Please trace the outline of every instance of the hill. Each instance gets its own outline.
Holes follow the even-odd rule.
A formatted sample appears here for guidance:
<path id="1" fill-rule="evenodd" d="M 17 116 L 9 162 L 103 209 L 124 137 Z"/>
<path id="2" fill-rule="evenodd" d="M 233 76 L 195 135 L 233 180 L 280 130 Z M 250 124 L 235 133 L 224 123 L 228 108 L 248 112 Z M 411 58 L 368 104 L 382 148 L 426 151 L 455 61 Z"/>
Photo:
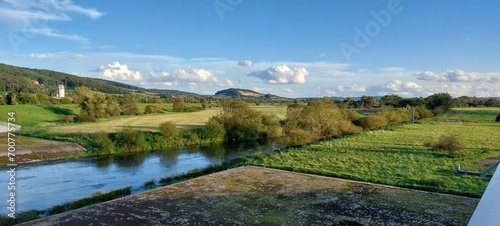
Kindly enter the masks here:
<path id="1" fill-rule="evenodd" d="M 14 66 L 0 63 L 0 88 L 0 92 L 15 91 L 25 91 L 30 93 L 43 92 L 51 95 L 56 93 L 56 89 L 59 84 L 64 84 L 67 89 L 71 90 L 79 86 L 86 86 L 96 91 L 113 94 L 123 94 L 128 93 L 133 90 L 138 91 L 146 91 L 146 89 L 139 87 L 117 82 L 94 78 L 83 77 L 55 71 L 39 69 L 33 69 Z"/>
<path id="2" fill-rule="evenodd" d="M 287 98 L 286 98 L 271 94 L 263 94 L 252 90 L 235 88 L 230 88 L 228 89 L 222 90 L 215 93 L 215 97 L 237 98 L 240 99 L 254 99 L 275 100 L 287 100 Z"/>

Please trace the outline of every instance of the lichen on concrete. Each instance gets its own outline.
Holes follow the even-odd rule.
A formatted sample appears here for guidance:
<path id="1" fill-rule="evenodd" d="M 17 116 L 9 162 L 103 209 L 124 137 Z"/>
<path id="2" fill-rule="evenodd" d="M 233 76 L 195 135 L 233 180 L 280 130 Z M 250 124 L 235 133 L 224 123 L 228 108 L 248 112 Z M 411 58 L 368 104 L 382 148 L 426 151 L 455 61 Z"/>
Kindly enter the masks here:
<path id="1" fill-rule="evenodd" d="M 188 225 L 343 225 L 465 225 L 472 214 L 477 203 L 478 199 L 424 192 L 318 176 L 257 167 L 241 167 L 185 181 L 181 183 L 159 188 L 143 193 L 52 216 L 26 223 L 28 225 Z"/>

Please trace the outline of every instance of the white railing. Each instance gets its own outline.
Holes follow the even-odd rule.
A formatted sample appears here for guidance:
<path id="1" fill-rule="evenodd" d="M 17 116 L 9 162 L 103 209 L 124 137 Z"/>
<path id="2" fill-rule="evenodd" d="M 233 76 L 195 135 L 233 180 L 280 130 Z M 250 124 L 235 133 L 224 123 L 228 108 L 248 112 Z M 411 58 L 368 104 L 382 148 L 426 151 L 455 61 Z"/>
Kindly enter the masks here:
<path id="1" fill-rule="evenodd" d="M 486 189 L 469 222 L 467 226 L 491 226 L 500 225 L 500 170 L 496 170 L 492 177 Z"/>

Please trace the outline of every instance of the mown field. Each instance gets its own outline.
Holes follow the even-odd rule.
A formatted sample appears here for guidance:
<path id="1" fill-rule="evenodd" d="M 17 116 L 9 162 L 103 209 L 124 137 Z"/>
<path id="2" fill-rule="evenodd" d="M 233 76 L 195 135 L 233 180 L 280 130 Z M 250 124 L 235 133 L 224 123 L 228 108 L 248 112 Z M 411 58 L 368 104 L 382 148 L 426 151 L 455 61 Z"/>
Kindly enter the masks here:
<path id="1" fill-rule="evenodd" d="M 91 123 L 76 123 L 68 124 L 60 122 L 61 116 L 66 115 L 79 115 L 79 109 L 77 105 L 58 105 L 48 106 L 26 105 L 0 106 L 0 121 L 6 121 L 8 117 L 8 112 L 16 112 L 16 123 L 22 126 L 23 129 L 46 128 L 48 133 L 92 133 L 100 131 L 111 132 L 116 132 L 121 130 L 126 127 L 139 130 L 150 131 L 158 131 L 159 124 L 166 121 L 173 121 L 181 128 L 188 128 L 201 127 L 207 122 L 209 118 L 219 113 L 220 109 L 215 107 L 211 107 L 206 110 L 195 112 L 180 113 L 172 112 L 172 104 L 167 103 L 165 104 L 139 104 L 139 109 L 143 112 L 147 105 L 159 106 L 166 112 L 162 114 L 156 114 L 133 116 L 124 116 L 98 120 L 97 122 Z M 275 114 L 281 118 L 286 118 L 286 106 L 259 105 L 261 106 L 251 106 L 253 108 L 266 113 Z M 189 106 L 198 104 L 188 104 Z"/>
<path id="2" fill-rule="evenodd" d="M 247 158 L 247 163 L 251 165 L 262 166 L 301 172 L 331 176 L 425 190 L 480 197 L 490 180 L 472 176 L 456 175 L 452 172 L 459 163 L 463 169 L 473 171 L 481 171 L 488 167 L 477 163 L 487 158 L 500 156 L 500 124 L 494 122 L 495 116 L 500 112 L 499 108 L 479 108 L 477 109 L 454 109 L 454 113 L 449 114 L 414 124 L 405 124 L 324 141 L 275 153 Z M 446 152 L 430 150 L 423 144 L 428 141 L 434 141 L 443 135 L 456 134 L 461 137 L 466 148 L 460 155 L 450 155 Z"/>

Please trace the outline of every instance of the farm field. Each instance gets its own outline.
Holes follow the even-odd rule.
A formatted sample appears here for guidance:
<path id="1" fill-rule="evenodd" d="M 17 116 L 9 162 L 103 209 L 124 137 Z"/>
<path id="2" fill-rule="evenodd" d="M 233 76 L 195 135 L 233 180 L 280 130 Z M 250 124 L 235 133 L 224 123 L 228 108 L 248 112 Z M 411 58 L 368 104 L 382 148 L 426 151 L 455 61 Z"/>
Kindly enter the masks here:
<path id="1" fill-rule="evenodd" d="M 454 113 L 450 113 L 443 116 L 414 124 L 405 124 L 324 141 L 275 153 L 247 158 L 248 164 L 300 172 L 331 176 L 411 188 L 448 193 L 480 197 L 484 191 L 489 180 L 474 176 L 454 175 L 453 171 L 456 165 L 460 164 L 462 169 L 481 172 L 488 167 L 480 163 L 481 160 L 500 156 L 500 130 L 499 124 L 494 122 L 494 117 L 500 110 L 480 108 L 482 109 L 454 109 Z M 461 154 L 451 156 L 446 152 L 430 150 L 423 144 L 428 141 L 434 141 L 443 135 L 455 134 L 461 137 L 466 148 Z"/>
<path id="2" fill-rule="evenodd" d="M 133 116 L 125 116 L 99 120 L 93 123 L 84 123 L 66 124 L 59 122 L 62 115 L 75 115 L 79 114 L 79 109 L 77 105 L 58 105 L 48 106 L 26 105 L 0 106 L 0 121 L 6 121 L 8 116 L 7 113 L 12 111 L 16 112 L 16 123 L 22 126 L 23 129 L 46 128 L 48 133 L 92 133 L 100 131 L 109 132 L 116 132 L 121 130 L 126 127 L 139 130 L 150 131 L 157 131 L 160 123 L 167 121 L 173 121 L 181 128 L 188 128 L 201 127 L 207 122 L 209 118 L 219 113 L 220 109 L 215 107 L 210 108 L 202 111 L 196 112 L 178 113 L 172 112 L 172 104 L 139 104 L 139 109 L 143 111 L 147 105 L 159 106 L 168 112 L 161 114 L 157 114 Z M 283 119 L 286 117 L 286 106 L 259 105 L 261 106 L 251 106 L 255 109 L 267 113 L 274 114 Z"/>

